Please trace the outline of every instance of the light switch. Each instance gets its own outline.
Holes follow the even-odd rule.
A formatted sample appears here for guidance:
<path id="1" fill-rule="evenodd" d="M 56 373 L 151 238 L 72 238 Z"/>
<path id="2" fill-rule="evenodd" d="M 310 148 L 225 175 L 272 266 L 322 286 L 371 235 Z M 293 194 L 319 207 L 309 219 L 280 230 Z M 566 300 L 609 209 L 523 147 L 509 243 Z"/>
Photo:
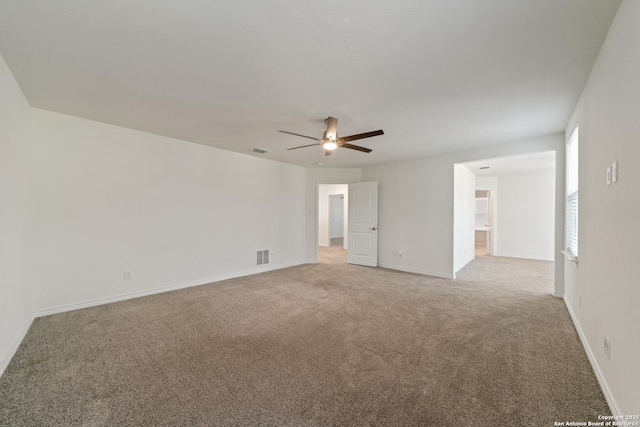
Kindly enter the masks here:
<path id="1" fill-rule="evenodd" d="M 618 163 L 617 161 L 613 163 L 611 167 L 612 173 L 612 183 L 613 183 L 617 182 L 618 178 Z"/>
<path id="2" fill-rule="evenodd" d="M 607 186 L 610 186 L 612 183 L 612 168 L 610 165 L 607 169 Z"/>

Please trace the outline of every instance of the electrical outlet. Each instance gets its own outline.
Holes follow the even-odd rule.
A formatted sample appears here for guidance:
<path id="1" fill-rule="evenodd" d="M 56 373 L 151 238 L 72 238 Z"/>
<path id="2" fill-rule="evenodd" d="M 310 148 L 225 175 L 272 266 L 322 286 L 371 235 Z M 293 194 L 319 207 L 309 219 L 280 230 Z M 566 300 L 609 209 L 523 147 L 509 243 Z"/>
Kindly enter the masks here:
<path id="1" fill-rule="evenodd" d="M 129 270 L 125 270 L 124 273 L 124 280 L 131 280 L 132 278 L 132 272 Z"/>
<path id="2" fill-rule="evenodd" d="M 613 183 L 617 182 L 618 178 L 618 163 L 617 161 L 613 163 L 611 167 L 612 183 Z"/>
<path id="3" fill-rule="evenodd" d="M 605 335 L 603 338 L 603 345 L 604 351 L 608 358 L 610 359 L 610 355 L 611 345 L 610 341 Z"/>

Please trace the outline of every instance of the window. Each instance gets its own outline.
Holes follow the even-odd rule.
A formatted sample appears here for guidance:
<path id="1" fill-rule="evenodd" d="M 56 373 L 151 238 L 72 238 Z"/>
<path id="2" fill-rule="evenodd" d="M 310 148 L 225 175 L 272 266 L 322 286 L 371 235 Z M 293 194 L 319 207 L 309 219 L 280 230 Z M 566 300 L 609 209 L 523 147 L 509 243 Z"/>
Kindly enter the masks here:
<path id="1" fill-rule="evenodd" d="M 576 260 L 578 256 L 578 191 L 579 187 L 578 170 L 579 166 L 578 157 L 578 128 L 577 125 L 566 145 L 566 243 L 566 249 Z"/>

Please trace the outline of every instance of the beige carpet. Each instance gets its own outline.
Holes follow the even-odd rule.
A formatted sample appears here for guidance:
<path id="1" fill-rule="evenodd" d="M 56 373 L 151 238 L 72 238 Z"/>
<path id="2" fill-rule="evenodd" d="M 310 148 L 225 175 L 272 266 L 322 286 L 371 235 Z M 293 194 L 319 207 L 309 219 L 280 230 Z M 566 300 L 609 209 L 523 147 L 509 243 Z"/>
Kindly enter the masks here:
<path id="1" fill-rule="evenodd" d="M 552 426 L 554 421 L 593 421 L 608 408 L 562 301 L 551 296 L 552 263 L 482 256 L 464 269 L 454 281 L 337 263 L 308 265 L 36 319 L 0 382 L 0 426 L 49 426 L 72 425 L 97 426 L 365 426 Z"/>
<path id="2" fill-rule="evenodd" d="M 319 254 L 318 261 L 323 264 L 345 264 L 347 261 L 347 250 L 340 246 L 332 246 L 330 247 L 319 247 Z"/>

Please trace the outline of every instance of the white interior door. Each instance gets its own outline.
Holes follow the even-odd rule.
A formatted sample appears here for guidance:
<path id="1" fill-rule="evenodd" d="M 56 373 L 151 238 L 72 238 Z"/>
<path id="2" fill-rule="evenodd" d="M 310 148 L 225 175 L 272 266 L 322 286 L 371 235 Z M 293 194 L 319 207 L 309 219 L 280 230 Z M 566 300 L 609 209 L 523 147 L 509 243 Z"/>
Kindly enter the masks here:
<path id="1" fill-rule="evenodd" d="M 365 182 L 361 183 L 348 184 L 348 236 L 349 241 L 347 263 L 354 264 L 377 267 L 378 243 L 378 182 Z"/>

